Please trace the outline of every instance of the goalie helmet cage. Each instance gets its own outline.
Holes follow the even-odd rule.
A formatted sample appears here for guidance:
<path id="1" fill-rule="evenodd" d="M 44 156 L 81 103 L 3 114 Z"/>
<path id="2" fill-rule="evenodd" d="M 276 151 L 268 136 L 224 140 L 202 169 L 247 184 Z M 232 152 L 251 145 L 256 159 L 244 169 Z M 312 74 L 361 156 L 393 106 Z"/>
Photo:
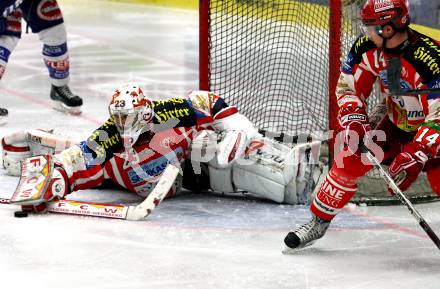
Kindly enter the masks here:
<path id="1" fill-rule="evenodd" d="M 358 35 L 355 22 L 362 0 L 305 0 L 301 1 L 287 0 L 199 0 L 200 7 L 200 47 L 200 89 L 213 91 L 223 97 L 229 104 L 237 106 L 259 129 L 293 135 L 303 134 L 317 136 L 321 136 L 329 130 L 335 130 L 337 126 L 335 92 L 341 61 Z M 373 170 L 359 182 L 359 191 L 353 201 L 371 204 L 398 204 L 394 197 L 388 196 L 386 188 L 378 172 Z M 424 175 L 405 193 L 415 202 L 427 201 L 436 199 Z M 368 99 L 370 110 L 379 100 L 374 92 Z M 333 151 L 331 145 L 329 151 Z"/>

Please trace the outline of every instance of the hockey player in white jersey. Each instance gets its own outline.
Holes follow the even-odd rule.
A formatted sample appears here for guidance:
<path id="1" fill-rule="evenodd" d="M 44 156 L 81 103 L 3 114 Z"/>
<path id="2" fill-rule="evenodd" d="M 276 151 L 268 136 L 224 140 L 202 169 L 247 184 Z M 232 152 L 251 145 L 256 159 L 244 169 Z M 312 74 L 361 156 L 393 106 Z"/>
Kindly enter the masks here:
<path id="1" fill-rule="evenodd" d="M 35 154 L 41 154 L 42 142 L 57 151 L 54 156 L 45 155 L 28 158 L 22 171 L 20 184 L 29 179 L 38 180 L 31 188 L 19 185 L 11 201 L 23 205 L 25 209 L 39 212 L 45 210 L 45 203 L 55 198 L 63 198 L 72 191 L 96 187 L 108 179 L 132 192 L 145 196 L 149 194 L 160 177 L 167 164 L 179 165 L 187 159 L 187 164 L 183 173 L 188 189 L 201 190 L 206 189 L 230 193 L 246 191 L 257 197 L 268 199 L 276 202 L 296 204 L 307 202 L 308 193 L 313 187 L 314 170 L 317 166 L 312 162 L 307 162 L 311 144 L 299 145 L 293 148 L 262 137 L 247 118 L 239 113 L 235 107 L 227 105 L 223 99 L 212 93 L 204 91 L 194 91 L 185 98 L 174 98 L 162 101 L 153 101 L 145 96 L 140 88 L 134 84 L 129 84 L 116 90 L 109 107 L 111 118 L 86 140 L 74 145 L 70 142 L 41 131 L 23 132 L 7 136 L 2 140 L 3 150 L 3 164 L 10 174 L 20 174 L 20 161 Z M 198 186 L 190 181 L 203 170 L 207 186 Z M 168 195 L 177 194 L 180 190 L 178 181 Z M 214 148 L 214 154 L 206 154 Z M 320 149 L 316 143 L 315 150 Z"/>
<path id="2" fill-rule="evenodd" d="M 9 58 L 21 37 L 22 29 L 21 22 L 23 18 L 31 29 L 33 33 L 38 33 L 39 38 L 43 45 L 42 53 L 44 62 L 48 70 L 51 86 L 50 98 L 54 101 L 56 109 L 75 114 L 81 113 L 82 100 L 80 97 L 72 93 L 68 85 L 69 79 L 69 56 L 67 44 L 66 30 L 64 25 L 63 16 L 56 0 L 3 0 L 0 4 L 0 80 L 6 70 Z M 5 108 L 0 108 L 0 124 L 5 123 L 9 111 Z"/>

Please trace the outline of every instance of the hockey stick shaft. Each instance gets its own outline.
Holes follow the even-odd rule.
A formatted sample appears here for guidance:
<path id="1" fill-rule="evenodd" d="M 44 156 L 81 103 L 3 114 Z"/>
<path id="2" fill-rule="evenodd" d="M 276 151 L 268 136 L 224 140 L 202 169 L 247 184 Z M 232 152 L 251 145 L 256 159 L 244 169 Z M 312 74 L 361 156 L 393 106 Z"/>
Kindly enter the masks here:
<path id="1" fill-rule="evenodd" d="M 144 201 L 137 205 L 133 206 L 118 204 L 106 204 L 82 201 L 60 200 L 47 202 L 47 211 L 51 213 L 55 213 L 73 215 L 92 216 L 117 219 L 130 220 L 140 220 L 148 216 L 160 203 L 167 195 L 175 181 L 179 172 L 179 169 L 173 165 L 169 164 L 165 169 L 159 181 L 153 190 Z M 10 200 L 5 198 L 0 198 L 0 204 L 10 204 Z"/>
<path id="2" fill-rule="evenodd" d="M 392 95 L 397 96 L 411 95 L 428 94 L 432 94 L 440 93 L 440 88 L 417 89 L 413 89 L 403 90 L 400 85 L 401 81 L 401 63 L 400 58 L 396 57 L 388 60 L 387 76 L 388 84 L 389 89 Z"/>
<path id="3" fill-rule="evenodd" d="M 385 181 L 395 194 L 396 198 L 397 198 L 407 207 L 411 214 L 417 221 L 422 228 L 427 234 L 437 247 L 440 250 L 440 240 L 439 238 L 425 220 L 422 216 L 416 209 L 409 199 L 406 197 L 395 183 L 391 176 L 386 172 L 377 159 L 368 148 L 361 144 L 363 150 L 366 152 L 366 156 L 379 171 Z"/>
<path id="4" fill-rule="evenodd" d="M 400 90 L 392 91 L 391 93 L 396 96 L 412 95 L 427 94 L 436 93 L 440 94 L 440 88 L 433 88 L 431 89 L 422 89 L 404 90 L 398 89 Z"/>

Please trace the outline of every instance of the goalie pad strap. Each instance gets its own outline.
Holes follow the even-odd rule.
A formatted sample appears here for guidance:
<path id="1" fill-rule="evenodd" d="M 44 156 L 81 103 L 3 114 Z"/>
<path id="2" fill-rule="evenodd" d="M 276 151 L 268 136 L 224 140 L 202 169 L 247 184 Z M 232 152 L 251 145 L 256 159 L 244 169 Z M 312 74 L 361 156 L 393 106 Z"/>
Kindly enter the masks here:
<path id="1" fill-rule="evenodd" d="M 30 150 L 30 149 L 25 143 L 23 146 L 19 146 L 9 145 L 5 143 L 5 139 L 2 139 L 2 147 L 4 151 L 11 152 L 29 152 Z"/>

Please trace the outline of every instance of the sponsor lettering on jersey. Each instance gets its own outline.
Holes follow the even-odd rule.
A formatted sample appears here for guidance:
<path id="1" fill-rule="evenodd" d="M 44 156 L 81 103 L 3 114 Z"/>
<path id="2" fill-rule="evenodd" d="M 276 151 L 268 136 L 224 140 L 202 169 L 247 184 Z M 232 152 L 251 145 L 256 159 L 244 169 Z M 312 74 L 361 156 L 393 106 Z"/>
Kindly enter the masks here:
<path id="1" fill-rule="evenodd" d="M 163 172 L 163 171 L 169 163 L 177 163 L 179 160 L 179 156 L 182 156 L 184 152 L 182 147 L 177 147 L 177 148 L 162 156 L 154 160 L 152 160 L 144 164 L 140 165 L 140 167 L 148 176 L 153 178 Z M 127 173 L 132 184 L 135 185 L 144 181 L 146 181 L 138 175 L 134 169 L 130 169 Z"/>
<path id="2" fill-rule="evenodd" d="M 413 111 L 408 111 L 407 114 L 408 118 L 411 119 L 424 119 L 424 114 L 422 110 L 417 110 Z"/>
<path id="3" fill-rule="evenodd" d="M 86 166 L 96 165 L 97 161 L 101 164 L 108 160 L 117 152 L 123 148 L 122 140 L 118 132 L 114 122 L 112 118 L 109 118 L 99 129 L 95 130 L 87 140 L 81 145 L 81 149 L 87 154 L 87 159 Z"/>
<path id="4" fill-rule="evenodd" d="M 357 54 L 362 45 L 368 41 L 369 40 L 367 36 L 362 36 L 360 37 L 356 40 L 356 41 L 354 45 L 354 50 L 356 54 Z"/>
<path id="5" fill-rule="evenodd" d="M 428 47 L 420 46 L 414 51 L 414 59 L 418 60 L 426 65 L 426 66 L 431 72 L 434 77 L 440 76 L 440 46 L 427 37 L 421 37 L 421 39 Z"/>
<path id="6" fill-rule="evenodd" d="M 196 116 L 194 110 L 186 100 L 181 98 L 174 98 L 169 100 L 161 101 L 154 101 L 153 106 L 155 114 L 155 121 L 159 123 L 164 123 L 171 119 L 178 119 L 179 121 L 178 126 L 192 126 L 196 124 Z"/>
<path id="7" fill-rule="evenodd" d="M 178 118 L 178 119 L 186 117 L 184 116 L 189 116 L 189 109 L 179 109 L 175 108 L 169 110 L 165 109 L 161 111 L 156 112 L 156 115 L 158 119 L 162 122 L 165 122 L 172 118 Z"/>
<path id="8" fill-rule="evenodd" d="M 171 99 L 160 101 L 154 101 L 154 106 L 166 106 L 172 104 L 178 105 L 179 104 L 184 104 L 185 102 L 186 101 L 182 98 L 171 98 Z"/>

